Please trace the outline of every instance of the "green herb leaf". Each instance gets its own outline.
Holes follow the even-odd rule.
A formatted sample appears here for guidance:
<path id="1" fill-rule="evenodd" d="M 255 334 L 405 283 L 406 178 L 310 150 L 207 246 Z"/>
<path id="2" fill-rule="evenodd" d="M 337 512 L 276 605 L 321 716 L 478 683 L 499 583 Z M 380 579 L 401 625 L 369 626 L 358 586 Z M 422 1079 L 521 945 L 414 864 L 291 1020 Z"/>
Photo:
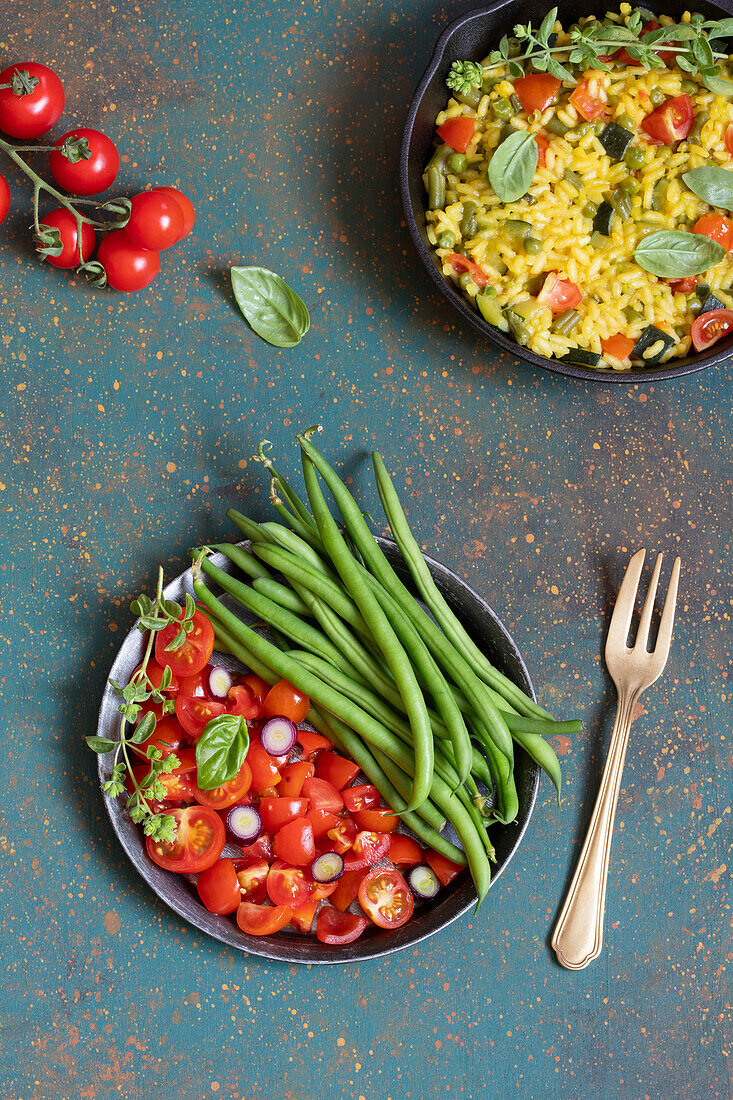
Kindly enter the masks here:
<path id="1" fill-rule="evenodd" d="M 255 332 L 266 341 L 275 346 L 285 348 L 297 345 L 310 327 L 309 313 L 303 301 L 279 275 L 265 268 L 253 267 L 232 267 L 231 272 L 232 288 L 239 308 Z"/>
<path id="2" fill-rule="evenodd" d="M 246 720 L 239 716 L 225 714 L 211 720 L 206 726 L 196 745 L 197 783 L 202 790 L 210 790 L 222 785 L 234 777 L 242 766 L 249 744 L 249 734 Z"/>
<path id="3" fill-rule="evenodd" d="M 167 664 L 163 669 L 160 684 L 160 690 L 162 691 L 168 688 L 172 682 L 172 668 Z"/>
<path id="4" fill-rule="evenodd" d="M 115 747 L 116 742 L 110 739 L 93 736 L 90 736 L 85 739 L 88 746 L 93 752 L 101 755 L 109 752 Z"/>
<path id="5" fill-rule="evenodd" d="M 169 644 L 165 646 L 165 652 L 172 652 L 176 651 L 182 647 L 186 640 L 186 632 L 184 628 L 181 628 L 174 638 Z"/>
<path id="6" fill-rule="evenodd" d="M 713 206 L 728 210 L 733 212 L 733 172 L 722 168 L 711 166 L 703 166 L 689 171 L 683 174 L 682 178 L 689 189 L 701 199 Z"/>
<path id="7" fill-rule="evenodd" d="M 175 620 L 181 617 L 182 609 L 179 603 L 173 600 L 165 599 L 162 602 L 162 606 L 167 615 L 168 615 Z"/>
<path id="8" fill-rule="evenodd" d="M 540 26 L 537 37 L 542 44 L 546 46 L 553 31 L 554 25 L 556 21 L 558 9 L 555 7 L 547 13 Z"/>
<path id="9" fill-rule="evenodd" d="M 634 259 L 640 267 L 660 277 L 669 278 L 683 278 L 702 273 L 722 260 L 726 253 L 722 245 L 700 234 L 677 231 L 658 231 L 647 236 L 640 241 L 634 253 Z"/>
<path id="10" fill-rule="evenodd" d="M 140 744 L 154 733 L 156 725 L 156 719 L 153 711 L 148 711 L 144 716 L 132 734 L 126 739 L 133 744 Z"/>
<path id="11" fill-rule="evenodd" d="M 508 137 L 499 145 L 490 162 L 488 170 L 489 181 L 496 194 L 503 202 L 510 203 L 515 201 L 525 194 L 532 182 L 538 161 L 538 146 L 533 136 L 525 131 L 518 131 Z"/>
<path id="12" fill-rule="evenodd" d="M 725 78 L 712 74 L 705 73 L 702 77 L 702 82 L 707 89 L 715 94 L 729 97 L 733 97 L 733 82 Z"/>
<path id="13" fill-rule="evenodd" d="M 196 608 L 195 602 L 190 593 L 187 593 L 185 599 L 185 619 L 191 620 L 195 612 Z"/>

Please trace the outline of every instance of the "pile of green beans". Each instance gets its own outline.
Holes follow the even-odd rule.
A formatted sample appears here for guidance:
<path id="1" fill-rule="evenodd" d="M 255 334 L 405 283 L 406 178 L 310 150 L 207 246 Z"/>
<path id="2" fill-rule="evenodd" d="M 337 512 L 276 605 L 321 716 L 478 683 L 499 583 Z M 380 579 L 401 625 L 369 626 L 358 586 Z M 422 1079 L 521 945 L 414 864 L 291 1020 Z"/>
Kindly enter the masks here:
<path id="1" fill-rule="evenodd" d="M 236 567 L 239 576 L 218 568 L 204 550 L 192 550 L 195 594 L 212 621 L 217 642 L 270 684 L 284 677 L 311 699 L 310 723 L 356 762 L 395 812 L 423 843 L 469 868 L 480 902 L 488 890 L 494 849 L 487 830 L 494 823 L 508 824 L 516 818 L 518 800 L 513 770 L 515 742 L 550 776 L 560 800 L 562 772 L 547 736 L 580 732 L 580 721 L 558 722 L 490 663 L 451 610 L 434 581 L 410 528 L 388 471 L 379 453 L 372 454 L 378 491 L 391 531 L 423 604 L 417 600 L 392 567 L 345 483 L 313 444 L 311 430 L 299 436 L 307 504 L 261 450 L 258 457 L 269 471 L 272 503 L 281 522 L 257 523 L 232 508 L 227 514 L 250 543 L 249 549 L 231 543 L 214 546 Z M 460 848 L 441 834 L 448 821 L 458 837 Z M 338 511 L 338 521 L 328 506 L 322 485 L 329 491 Z M 256 629 L 244 622 L 242 612 L 258 621 Z"/>

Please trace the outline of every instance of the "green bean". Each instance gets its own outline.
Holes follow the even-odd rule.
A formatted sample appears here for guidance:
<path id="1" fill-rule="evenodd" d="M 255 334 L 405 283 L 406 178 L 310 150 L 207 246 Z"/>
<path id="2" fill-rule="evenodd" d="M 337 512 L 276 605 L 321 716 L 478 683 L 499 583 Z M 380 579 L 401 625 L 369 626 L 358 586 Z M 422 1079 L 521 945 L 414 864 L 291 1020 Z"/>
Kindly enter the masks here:
<path id="1" fill-rule="evenodd" d="M 649 98 L 651 103 L 654 108 L 661 106 L 666 101 L 666 96 L 660 87 L 656 86 L 649 91 Z M 684 90 L 684 83 L 683 88 Z"/>
<path id="2" fill-rule="evenodd" d="M 709 121 L 709 110 L 702 110 L 696 114 L 692 129 L 687 139 L 688 141 L 692 139 L 699 139 L 703 127 L 707 121 Z"/>
<path id="3" fill-rule="evenodd" d="M 491 109 L 496 118 L 502 121 L 507 121 L 512 117 L 513 113 L 512 105 L 509 99 L 501 97 L 492 101 L 490 104 Z"/>
<path id="4" fill-rule="evenodd" d="M 443 144 L 437 148 L 426 166 L 426 174 L 431 168 L 436 167 L 443 173 L 449 156 L 455 151 L 447 144 Z"/>
<path id="5" fill-rule="evenodd" d="M 571 333 L 578 323 L 579 315 L 577 311 L 573 309 L 568 309 L 554 318 L 551 328 L 553 332 L 559 334 L 567 336 Z"/>
<path id="6" fill-rule="evenodd" d="M 231 508 L 227 510 L 226 515 L 253 544 L 262 541 L 267 541 L 267 537 L 261 530 L 260 525 L 251 520 L 235 509 Z"/>
<path id="7" fill-rule="evenodd" d="M 551 722 L 538 719 L 533 719 L 517 715 L 509 715 L 506 720 L 513 737 L 516 732 L 543 736 L 576 735 L 582 731 L 582 722 L 578 720 Z"/>
<path id="8" fill-rule="evenodd" d="M 642 320 L 644 316 L 643 312 L 637 310 L 630 306 L 626 306 L 622 311 L 628 323 L 633 323 Z"/>
<path id="9" fill-rule="evenodd" d="M 411 787 L 411 778 L 385 754 L 378 749 L 372 748 L 372 754 L 376 761 L 389 776 L 391 781 L 402 799 L 406 800 L 410 797 Z M 439 832 L 446 826 L 446 818 L 430 799 L 426 800 L 415 812 L 428 825 Z"/>
<path id="10" fill-rule="evenodd" d="M 278 494 L 279 483 L 275 477 L 271 477 L 270 484 L 270 502 L 280 517 L 299 538 L 307 544 L 312 545 L 318 541 L 311 528 L 302 522 L 299 516 L 290 511 L 288 507 Z"/>
<path id="11" fill-rule="evenodd" d="M 224 645 L 227 651 L 237 658 L 243 665 L 270 685 L 278 682 L 281 678 L 267 665 L 257 657 L 230 632 L 213 613 L 208 616 L 214 630 L 216 640 Z"/>
<path id="12" fill-rule="evenodd" d="M 223 554 L 228 558 L 243 572 L 251 578 L 269 578 L 270 574 L 268 569 L 250 553 L 242 547 L 228 543 L 213 544 L 212 549 Z"/>
<path id="13" fill-rule="evenodd" d="M 563 180 L 571 185 L 579 194 L 583 187 L 583 182 L 581 177 L 573 169 L 566 169 L 563 173 Z"/>
<path id="14" fill-rule="evenodd" d="M 609 200 L 616 214 L 623 219 L 627 219 L 630 215 L 631 207 L 630 197 L 626 191 L 620 187 L 614 190 Z"/>
<path id="15" fill-rule="evenodd" d="M 269 541 L 279 546 L 293 554 L 301 556 L 303 560 L 336 583 L 337 579 L 335 574 L 325 563 L 321 555 L 312 545 L 289 529 L 280 524 L 265 522 L 260 525 L 260 529 L 270 536 Z"/>
<path id="16" fill-rule="evenodd" d="M 521 101 L 518 96 L 514 93 L 512 93 L 509 98 L 510 103 L 514 114 L 519 113 L 522 109 Z"/>
<path id="17" fill-rule="evenodd" d="M 445 204 L 445 177 L 436 165 L 428 169 L 427 176 L 428 207 L 433 210 L 443 208 Z"/>
<path id="18" fill-rule="evenodd" d="M 537 256 L 542 250 L 543 246 L 542 241 L 537 238 L 529 237 L 524 240 L 523 245 L 525 251 L 528 255 Z"/>
<path id="19" fill-rule="evenodd" d="M 254 578 L 252 585 L 253 589 L 277 603 L 282 607 L 299 615 L 308 615 L 309 611 L 307 606 L 292 589 L 269 577 Z"/>
<path id="20" fill-rule="evenodd" d="M 598 207 L 596 203 L 592 201 L 587 201 L 583 207 L 581 212 L 584 218 L 591 220 L 595 217 L 598 211 Z"/>
<path id="21" fill-rule="evenodd" d="M 591 132 L 591 126 L 590 122 L 584 121 L 574 127 L 572 132 L 577 135 L 581 137 L 586 135 Z"/>
<path id="22" fill-rule="evenodd" d="M 696 94 L 699 90 L 698 84 L 692 80 L 683 80 L 681 84 L 681 93 L 689 95 Z"/>
<path id="23" fill-rule="evenodd" d="M 537 734 L 517 732 L 512 735 L 516 741 L 539 766 L 543 769 L 553 782 L 557 793 L 558 805 L 560 804 L 561 794 L 562 772 L 556 755 L 550 744 Z"/>
<path id="24" fill-rule="evenodd" d="M 515 241 L 523 241 L 532 231 L 532 224 L 524 220 L 511 218 L 503 222 L 501 226 L 501 232 L 509 236 Z"/>
<path id="25" fill-rule="evenodd" d="M 596 249 L 604 248 L 608 240 L 608 237 L 596 230 L 591 236 L 590 241 L 590 246 Z"/>
<path id="26" fill-rule="evenodd" d="M 473 237 L 477 230 L 475 214 L 478 208 L 478 204 L 472 200 L 468 200 L 463 202 L 463 213 L 460 225 L 461 234 L 464 239 Z"/>
<path id="27" fill-rule="evenodd" d="M 461 153 L 454 152 L 447 158 L 447 167 L 449 171 L 456 175 L 460 175 L 464 173 L 468 166 L 468 159 L 466 155 Z"/>
<path id="28" fill-rule="evenodd" d="M 641 169 L 645 162 L 645 155 L 644 151 L 641 147 L 630 145 L 627 149 L 624 155 L 624 162 L 630 169 L 635 170 Z"/>
<path id="29" fill-rule="evenodd" d="M 433 740 L 425 701 L 410 661 L 392 626 L 373 593 L 364 582 L 356 567 L 356 562 L 327 506 L 319 485 L 316 468 L 306 453 L 302 453 L 304 479 L 313 514 L 325 549 L 379 646 L 405 703 L 414 739 L 415 765 L 412 795 L 407 808 L 413 810 L 425 800 L 429 792 L 433 773 Z M 305 437 L 298 436 L 302 448 Z"/>
<path id="30" fill-rule="evenodd" d="M 544 128 L 554 135 L 563 137 L 571 128 L 565 124 L 555 115 L 553 115 L 548 122 L 544 124 Z"/>
<path id="31" fill-rule="evenodd" d="M 438 247 L 451 250 L 454 248 L 456 241 L 455 235 L 449 231 L 443 231 L 438 237 L 437 241 Z"/>
<path id="32" fill-rule="evenodd" d="M 283 573 L 289 580 L 300 579 L 314 592 L 327 603 L 347 622 L 362 635 L 369 635 L 369 631 L 355 603 L 340 585 L 311 565 L 282 547 L 260 542 L 252 546 L 257 556 L 267 564 Z"/>
<path id="33" fill-rule="evenodd" d="M 505 755 L 497 750 L 490 738 L 483 746 L 492 779 L 492 783 L 496 797 L 496 805 L 494 812 L 501 823 L 506 824 L 513 822 L 516 818 L 519 806 L 511 762 L 507 759 Z"/>
<path id="34" fill-rule="evenodd" d="M 317 528 L 313 519 L 305 505 L 283 476 L 275 467 L 271 460 L 262 453 L 263 444 L 261 443 L 259 460 L 263 463 L 269 474 L 277 483 L 279 490 L 292 510 L 304 525 L 309 528 L 314 536 L 318 538 Z"/>

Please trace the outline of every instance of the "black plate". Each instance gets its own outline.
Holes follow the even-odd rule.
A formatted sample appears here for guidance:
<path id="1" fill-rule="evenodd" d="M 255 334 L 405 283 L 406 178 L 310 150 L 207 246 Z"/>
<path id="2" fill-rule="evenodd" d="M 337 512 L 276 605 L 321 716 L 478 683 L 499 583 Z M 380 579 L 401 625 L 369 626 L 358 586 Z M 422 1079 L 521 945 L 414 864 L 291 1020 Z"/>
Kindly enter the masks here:
<path id="1" fill-rule="evenodd" d="M 401 195 L 409 232 L 421 259 L 439 290 L 455 309 L 478 331 L 507 352 L 537 366 L 572 377 L 601 382 L 622 383 L 640 383 L 683 376 L 726 361 L 733 351 L 733 336 L 719 342 L 707 353 L 697 353 L 659 367 L 633 367 L 626 371 L 598 370 L 576 366 L 536 354 L 486 323 L 442 274 L 426 234 L 425 199 L 422 174 L 432 151 L 436 116 L 445 106 L 449 95 L 445 80 L 453 61 L 484 58 L 506 33 L 510 35 L 515 24 L 531 21 L 536 28 L 552 6 L 551 2 L 539 3 L 535 0 L 500 0 L 493 5 L 465 13 L 449 25 L 439 38 L 429 65 L 415 92 L 406 121 L 400 155 L 399 174 Z M 581 0 L 573 0 L 559 7 L 558 17 L 565 26 L 592 12 L 602 17 L 608 9 L 608 3 L 589 6 Z M 733 14 L 733 0 L 713 4 L 702 1 L 693 6 L 708 18 L 718 19 Z M 678 21 L 689 5 L 680 0 L 671 0 L 663 5 L 645 0 L 643 6 L 666 14 Z"/>
<path id="2" fill-rule="evenodd" d="M 193 926 L 236 949 L 270 958 L 301 963 L 347 963 L 377 957 L 412 946 L 453 922 L 476 903 L 476 894 L 467 871 L 462 872 L 449 887 L 441 890 L 436 904 L 422 909 L 403 927 L 391 933 L 370 925 L 358 941 L 341 947 L 323 945 L 313 936 L 285 930 L 268 937 L 253 937 L 240 932 L 233 918 L 214 915 L 203 908 L 193 885 L 186 877 L 160 869 L 147 856 L 141 828 L 132 823 L 121 800 L 104 799 L 112 825 L 128 857 L 156 894 L 172 909 Z M 426 557 L 435 582 L 458 617 L 495 666 L 534 698 L 534 693 L 529 675 L 516 645 L 489 605 L 450 569 Z M 499 877 L 519 845 L 533 810 L 539 782 L 539 768 L 520 750 L 516 750 L 515 773 L 520 809 L 515 824 L 493 827 L 492 836 L 498 860 L 493 867 L 493 882 Z M 123 642 L 110 672 L 110 678 L 124 685 L 142 658 L 143 635 L 134 627 Z M 117 740 L 119 731 L 118 697 L 107 683 L 100 708 L 97 734 Z M 192 589 L 190 568 L 165 588 L 166 597 L 179 600 Z M 411 583 L 395 544 L 379 539 L 384 551 L 403 581 Z M 110 778 L 113 754 L 99 757 L 99 775 L 102 782 Z M 219 553 L 211 558 L 221 568 L 231 570 L 231 562 Z M 241 668 L 229 654 L 221 662 Z M 481 919 L 485 919 L 489 902 L 485 899 Z"/>

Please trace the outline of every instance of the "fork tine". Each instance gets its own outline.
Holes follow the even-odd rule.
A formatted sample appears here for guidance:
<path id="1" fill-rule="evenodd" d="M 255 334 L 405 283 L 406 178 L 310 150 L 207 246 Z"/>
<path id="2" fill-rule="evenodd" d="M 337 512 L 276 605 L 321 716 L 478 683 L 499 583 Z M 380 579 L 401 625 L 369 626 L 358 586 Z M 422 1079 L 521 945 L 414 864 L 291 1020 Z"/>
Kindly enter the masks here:
<path id="1" fill-rule="evenodd" d="M 606 653 L 610 649 L 625 648 L 636 598 L 639 581 L 645 558 L 646 550 L 641 548 L 630 560 L 616 600 L 609 628 L 606 644 Z"/>
<path id="2" fill-rule="evenodd" d="M 646 650 L 651 620 L 660 573 L 663 554 L 659 553 L 656 560 L 645 601 L 642 610 L 635 645 Z"/>
<path id="3" fill-rule="evenodd" d="M 663 656 L 665 660 L 670 648 L 676 605 L 678 587 L 681 565 L 681 560 L 679 556 L 674 561 L 667 594 L 663 608 L 655 649 L 655 653 Z"/>

